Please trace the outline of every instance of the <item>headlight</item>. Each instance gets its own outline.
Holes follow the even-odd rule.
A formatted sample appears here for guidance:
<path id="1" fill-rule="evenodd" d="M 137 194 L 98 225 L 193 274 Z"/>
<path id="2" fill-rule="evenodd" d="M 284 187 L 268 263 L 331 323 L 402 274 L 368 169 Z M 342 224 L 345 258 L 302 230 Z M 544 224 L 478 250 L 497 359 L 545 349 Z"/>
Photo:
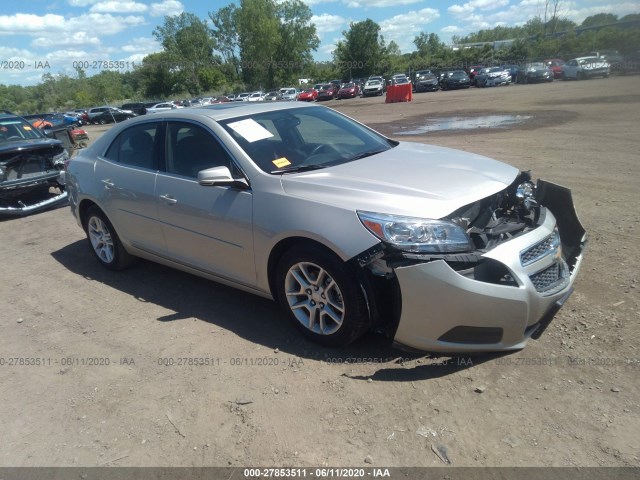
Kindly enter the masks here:
<path id="1" fill-rule="evenodd" d="M 357 212 L 359 219 L 367 229 L 379 239 L 401 250 L 412 252 L 441 253 L 448 252 L 460 252 L 472 249 L 470 239 L 462 228 L 450 221 L 444 220 L 437 220 L 391 215 L 369 212 Z"/>

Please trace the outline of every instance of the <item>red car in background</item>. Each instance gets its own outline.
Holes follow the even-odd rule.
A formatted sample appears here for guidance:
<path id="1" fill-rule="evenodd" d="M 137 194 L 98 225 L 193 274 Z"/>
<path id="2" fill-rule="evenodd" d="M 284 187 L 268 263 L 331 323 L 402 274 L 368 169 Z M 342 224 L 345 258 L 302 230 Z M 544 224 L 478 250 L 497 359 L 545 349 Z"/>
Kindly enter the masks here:
<path id="1" fill-rule="evenodd" d="M 547 59 L 543 61 L 543 62 L 553 73 L 555 79 L 558 79 L 562 77 L 562 67 L 565 63 L 565 61 L 561 59 Z"/>
<path id="2" fill-rule="evenodd" d="M 312 102 L 316 100 L 318 96 L 318 92 L 317 90 L 313 88 L 309 88 L 298 94 L 298 100 L 301 101 L 310 101 Z"/>
<path id="3" fill-rule="evenodd" d="M 342 86 L 338 92 L 337 97 L 338 99 L 349 98 L 354 98 L 360 94 L 360 90 L 359 86 L 355 83 L 347 83 Z"/>
<path id="4" fill-rule="evenodd" d="M 319 101 L 326 100 L 330 100 L 335 98 L 338 92 L 337 88 L 333 84 L 329 83 L 330 84 L 324 84 L 320 86 L 316 100 Z"/>

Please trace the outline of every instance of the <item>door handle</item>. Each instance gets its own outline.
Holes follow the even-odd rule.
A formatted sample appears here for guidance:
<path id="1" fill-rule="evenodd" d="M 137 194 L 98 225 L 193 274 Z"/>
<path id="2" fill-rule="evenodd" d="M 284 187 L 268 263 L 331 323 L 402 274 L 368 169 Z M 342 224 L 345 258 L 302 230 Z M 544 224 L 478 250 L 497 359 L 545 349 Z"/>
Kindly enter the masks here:
<path id="1" fill-rule="evenodd" d="M 115 187 L 115 184 L 109 180 L 107 179 L 105 179 L 101 180 L 103 184 L 104 184 L 106 188 L 110 189 Z"/>
<path id="2" fill-rule="evenodd" d="M 168 194 L 164 194 L 166 195 L 161 195 L 160 198 L 164 200 L 169 204 L 172 205 L 177 203 L 177 199 Z"/>

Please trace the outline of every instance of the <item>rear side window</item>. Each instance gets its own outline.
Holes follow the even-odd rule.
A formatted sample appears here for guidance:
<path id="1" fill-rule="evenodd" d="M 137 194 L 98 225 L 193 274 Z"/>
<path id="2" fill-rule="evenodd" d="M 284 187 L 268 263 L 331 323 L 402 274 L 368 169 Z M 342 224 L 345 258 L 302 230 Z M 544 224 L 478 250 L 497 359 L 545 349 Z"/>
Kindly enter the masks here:
<path id="1" fill-rule="evenodd" d="M 120 133 L 109 147 L 105 155 L 107 159 L 130 166 L 140 168 L 156 170 L 158 162 L 158 142 L 156 142 L 157 133 L 159 130 L 159 122 L 145 123 L 133 126 Z"/>

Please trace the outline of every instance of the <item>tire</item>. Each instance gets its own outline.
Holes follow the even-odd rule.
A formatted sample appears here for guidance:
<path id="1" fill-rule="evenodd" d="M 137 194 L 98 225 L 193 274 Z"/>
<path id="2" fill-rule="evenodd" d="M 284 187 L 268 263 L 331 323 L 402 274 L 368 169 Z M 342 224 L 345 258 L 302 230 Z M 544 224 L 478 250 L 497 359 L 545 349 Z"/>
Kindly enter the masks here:
<path id="1" fill-rule="evenodd" d="M 567 78 L 564 72 L 561 73 L 561 78 L 563 81 L 567 81 Z"/>
<path id="2" fill-rule="evenodd" d="M 101 125 L 104 125 L 106 123 L 105 119 L 103 119 L 101 118 L 98 123 Z"/>
<path id="3" fill-rule="evenodd" d="M 134 261 L 134 257 L 125 250 L 113 226 L 104 214 L 99 208 L 94 206 L 88 210 L 84 223 L 85 232 L 92 251 L 100 263 L 105 267 L 111 270 L 121 270 L 130 266 Z"/>
<path id="4" fill-rule="evenodd" d="M 279 261 L 276 272 L 276 282 L 277 298 L 293 323 L 306 337 L 318 343 L 329 346 L 344 346 L 354 341 L 368 329 L 370 324 L 366 300 L 359 282 L 346 264 L 332 253 L 317 246 L 307 246 L 301 245 L 286 252 Z"/>

